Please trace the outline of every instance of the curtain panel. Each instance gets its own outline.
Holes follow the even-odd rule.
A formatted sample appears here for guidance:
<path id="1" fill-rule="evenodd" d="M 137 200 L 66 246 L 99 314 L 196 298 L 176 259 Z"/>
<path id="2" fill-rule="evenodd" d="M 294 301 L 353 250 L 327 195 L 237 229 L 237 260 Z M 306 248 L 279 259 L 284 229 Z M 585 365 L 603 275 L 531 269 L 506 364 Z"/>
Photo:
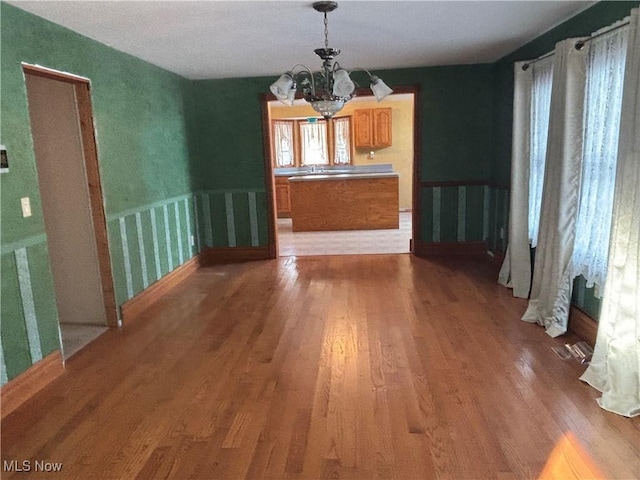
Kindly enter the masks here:
<path id="1" fill-rule="evenodd" d="M 551 56 L 535 62 L 531 67 L 533 78 L 531 97 L 531 120 L 530 149 L 529 200 L 529 241 L 534 249 L 537 244 L 542 197 L 542 192 L 548 140 L 553 70 L 553 59 Z"/>
<path id="2" fill-rule="evenodd" d="M 509 241 L 502 266 L 499 275 L 499 283 L 513 289 L 513 296 L 521 298 L 527 298 L 529 294 L 531 278 L 531 267 L 530 250 L 528 238 L 529 196 L 529 177 L 531 114 L 532 69 L 522 69 L 526 62 L 516 62 L 514 66 L 514 93 L 511 179 L 509 229 L 508 235 Z"/>
<path id="3" fill-rule="evenodd" d="M 350 117 L 341 117 L 333 119 L 334 133 L 334 165 L 345 165 L 351 163 L 350 123 Z"/>
<path id="4" fill-rule="evenodd" d="M 582 176 L 580 202 L 576 231 L 576 239 L 572 263 L 572 276 L 584 275 L 587 287 L 597 285 L 600 290 L 604 285 L 606 275 L 617 159 L 625 66 L 625 58 L 627 50 L 628 28 L 622 27 L 594 38 L 590 43 L 586 84 L 586 102 Z"/>
<path id="5" fill-rule="evenodd" d="M 302 165 L 329 165 L 329 160 L 327 142 L 327 124 L 325 120 L 313 122 L 302 122 L 300 123 L 302 160 L 301 161 Z"/>
<path id="6" fill-rule="evenodd" d="M 611 235 L 607 275 L 594 355 L 581 379 L 603 393 L 598 402 L 602 408 L 626 416 L 640 416 L 640 165 L 640 9 L 633 9 L 631 15 L 628 36 L 621 119 Z"/>
<path id="7" fill-rule="evenodd" d="M 548 140 L 537 251 L 529 304 L 522 320 L 543 325 L 550 336 L 555 337 L 566 332 L 572 291 L 571 260 L 574 248 L 577 216 L 579 205 L 583 147 L 583 122 L 587 48 L 578 51 L 575 46 L 578 39 L 567 39 L 556 44 L 553 67 L 553 85 L 551 100 Z"/>
<path id="8" fill-rule="evenodd" d="M 293 127 L 294 123 L 291 121 L 276 121 L 273 122 L 274 136 L 274 143 L 276 163 L 276 167 L 291 167 L 295 166 L 294 150 Z"/>

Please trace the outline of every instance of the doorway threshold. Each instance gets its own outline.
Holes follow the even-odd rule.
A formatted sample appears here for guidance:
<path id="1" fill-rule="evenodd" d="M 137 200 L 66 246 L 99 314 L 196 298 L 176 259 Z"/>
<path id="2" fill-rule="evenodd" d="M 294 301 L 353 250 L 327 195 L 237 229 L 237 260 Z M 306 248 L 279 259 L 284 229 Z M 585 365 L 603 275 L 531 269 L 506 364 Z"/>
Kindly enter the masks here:
<path id="1" fill-rule="evenodd" d="M 109 329 L 105 326 L 73 324 L 61 324 L 60 327 L 62 338 L 64 357 L 65 361 L 85 347 Z"/>

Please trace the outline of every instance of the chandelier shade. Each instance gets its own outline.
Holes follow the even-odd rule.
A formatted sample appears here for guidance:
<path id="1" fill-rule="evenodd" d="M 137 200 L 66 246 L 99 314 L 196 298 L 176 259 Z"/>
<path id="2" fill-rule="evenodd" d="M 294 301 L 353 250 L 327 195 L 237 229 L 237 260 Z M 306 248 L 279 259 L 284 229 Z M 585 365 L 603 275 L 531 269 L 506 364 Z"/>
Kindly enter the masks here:
<path id="1" fill-rule="evenodd" d="M 341 68 L 336 70 L 334 74 L 333 93 L 334 96 L 342 97 L 346 97 L 352 95 L 355 90 L 355 85 L 349 76 L 348 72 Z"/>
<path id="2" fill-rule="evenodd" d="M 374 95 L 379 102 L 394 91 L 384 83 L 378 76 L 372 75 L 370 78 L 370 88 L 374 94 Z"/>
<path id="3" fill-rule="evenodd" d="M 303 98 L 311 105 L 313 109 L 327 119 L 331 118 L 343 108 L 345 104 L 355 96 L 357 84 L 352 80 L 348 71 L 332 60 L 341 52 L 328 46 L 328 26 L 327 13 L 337 9 L 337 2 L 331 1 L 323 1 L 312 4 L 315 10 L 324 14 L 324 31 L 325 41 L 324 48 L 315 49 L 314 52 L 323 60 L 321 70 L 314 73 L 307 66 L 300 64 L 296 65 L 289 71 L 283 74 L 270 86 L 270 90 L 276 98 L 287 105 L 292 105 L 298 90 L 298 82 Z M 357 68 L 353 70 L 366 72 L 369 76 L 370 87 L 377 101 L 380 101 L 393 92 L 380 78 L 361 68 Z"/>
<path id="4" fill-rule="evenodd" d="M 296 91 L 296 84 L 292 72 L 286 72 L 279 77 L 279 79 L 270 86 L 270 90 L 277 99 L 287 105 L 292 106 L 295 99 Z"/>
<path id="5" fill-rule="evenodd" d="M 274 95 L 279 100 L 285 103 L 289 100 L 290 93 L 293 88 L 295 94 L 295 82 L 291 73 L 288 72 L 281 75 L 277 81 L 270 86 L 270 90 Z"/>

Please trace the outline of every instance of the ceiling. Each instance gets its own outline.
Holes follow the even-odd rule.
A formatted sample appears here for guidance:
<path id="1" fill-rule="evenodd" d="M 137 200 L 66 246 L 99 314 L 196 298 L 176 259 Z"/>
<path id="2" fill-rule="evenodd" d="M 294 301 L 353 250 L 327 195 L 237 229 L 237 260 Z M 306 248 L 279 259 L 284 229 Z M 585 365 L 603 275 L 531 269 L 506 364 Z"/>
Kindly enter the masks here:
<path id="1" fill-rule="evenodd" d="M 322 15 L 311 8 L 312 1 L 125 1 L 19 1 L 9 3 L 103 43 L 191 79 L 267 76 L 276 75 L 301 62 L 317 70 L 321 62 L 312 52 L 324 44 Z M 374 70 L 410 67 L 494 62 L 596 2 L 588 1 L 384 1 L 341 0 L 338 9 L 329 14 L 329 46 L 343 50 L 337 60 L 348 70 L 358 67 Z"/>

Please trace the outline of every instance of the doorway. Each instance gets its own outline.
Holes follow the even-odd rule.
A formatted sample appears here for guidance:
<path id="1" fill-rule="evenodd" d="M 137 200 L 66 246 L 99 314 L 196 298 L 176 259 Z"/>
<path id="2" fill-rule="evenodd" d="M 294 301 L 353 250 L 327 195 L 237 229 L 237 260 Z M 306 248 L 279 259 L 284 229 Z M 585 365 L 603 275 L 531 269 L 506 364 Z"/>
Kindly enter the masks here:
<path id="1" fill-rule="evenodd" d="M 389 253 L 409 253 L 413 251 L 413 239 L 419 227 L 419 202 L 416 195 L 419 191 L 416 187 L 419 177 L 420 154 L 419 125 L 419 86 L 399 87 L 395 86 L 393 94 L 380 103 L 376 103 L 369 90 L 361 89 L 358 94 L 336 117 L 341 120 L 349 118 L 352 141 L 351 169 L 374 169 L 389 167 L 399 175 L 399 229 L 322 231 L 292 231 L 291 212 L 286 212 L 286 204 L 291 211 L 291 203 L 283 199 L 289 170 L 305 170 L 304 150 L 302 128 L 307 123 L 322 123 L 322 119 L 306 118 L 317 116 L 306 102 L 297 98 L 292 107 L 282 105 L 268 94 L 263 96 L 263 137 L 265 141 L 265 173 L 267 177 L 268 206 L 271 210 L 270 240 L 273 256 L 290 256 Z M 393 143 L 377 149 L 354 148 L 354 119 L 363 109 L 375 112 L 377 108 L 392 111 Z M 278 159 L 278 167 L 274 163 L 275 153 L 273 143 L 273 135 L 280 139 L 285 126 L 292 131 L 293 156 L 285 157 L 292 165 L 300 168 L 282 168 Z M 333 168 L 344 169 L 343 165 L 334 167 L 332 155 L 337 135 L 327 123 L 329 159 L 324 171 L 330 172 Z"/>
<path id="2" fill-rule="evenodd" d="M 89 84 L 88 80 L 23 64 L 41 201 L 60 327 L 62 348 L 65 360 L 110 327 L 117 325 L 117 315 L 107 238 L 106 221 L 98 165 Z"/>

